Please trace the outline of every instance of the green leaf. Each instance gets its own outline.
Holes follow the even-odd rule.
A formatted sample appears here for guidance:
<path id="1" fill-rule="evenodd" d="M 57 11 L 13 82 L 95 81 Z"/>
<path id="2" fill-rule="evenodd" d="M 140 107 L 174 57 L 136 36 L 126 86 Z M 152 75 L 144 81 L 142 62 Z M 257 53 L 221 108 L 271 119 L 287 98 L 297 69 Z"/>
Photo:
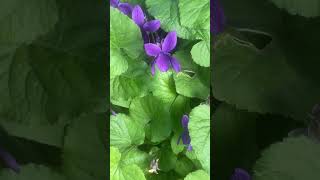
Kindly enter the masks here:
<path id="1" fill-rule="evenodd" d="M 173 56 L 178 59 L 181 65 L 181 67 L 182 71 L 186 70 L 195 72 L 196 71 L 197 71 L 198 66 L 194 62 L 191 57 L 191 54 L 189 49 L 185 50 L 180 50 L 176 52 L 175 52 Z"/>
<path id="2" fill-rule="evenodd" d="M 174 169 L 180 176 L 185 177 L 188 173 L 193 171 L 195 168 L 192 161 L 187 158 L 183 156 L 180 159 L 179 157 L 176 163 L 175 169 Z"/>
<path id="3" fill-rule="evenodd" d="M 272 2 L 278 7 L 282 9 L 286 9 L 290 14 L 296 15 L 296 14 L 307 17 L 316 17 L 320 15 L 320 1 L 318 0 L 307 0 L 303 1 L 297 0 L 269 0 Z"/>
<path id="4" fill-rule="evenodd" d="M 186 27 L 193 28 L 203 29 L 208 31 L 209 33 L 210 25 L 210 1 L 208 0 L 195 0 L 191 1 L 187 0 L 179 0 L 179 4 L 180 20 L 182 25 Z"/>
<path id="5" fill-rule="evenodd" d="M 222 103 L 217 108 L 214 113 L 213 130 L 215 139 L 213 146 L 215 150 L 215 162 L 220 165 L 214 168 L 215 176 L 218 179 L 228 179 L 233 172 L 235 167 L 240 167 L 246 169 L 250 169 L 252 165 L 255 161 L 258 156 L 258 151 L 256 133 L 256 119 L 259 114 L 253 113 L 249 113 L 246 111 L 237 110 L 236 108 L 228 104 Z"/>
<path id="6" fill-rule="evenodd" d="M 115 116 L 110 116 L 110 145 L 116 147 L 122 152 L 129 148 L 131 148 L 135 146 L 141 145 L 144 141 L 145 134 L 142 126 L 135 121 L 134 121 L 129 117 L 124 114 L 118 114 Z"/>
<path id="7" fill-rule="evenodd" d="M 68 118 L 62 118 L 78 114 L 82 111 L 88 111 L 94 107 L 93 99 L 100 98 L 91 80 L 87 71 L 91 66 L 84 67 L 82 63 L 85 60 L 79 57 L 70 56 L 66 54 L 51 49 L 34 46 L 21 46 L 16 52 L 10 65 L 8 76 L 8 91 L 13 109 L 10 116 L 2 118 L 7 121 L 12 121 L 12 124 L 3 125 L 15 129 L 12 133 L 41 142 L 57 146 L 61 146 L 61 138 L 63 134 L 61 130 L 69 120 Z M 29 134 L 33 127 L 38 127 L 39 129 Z M 13 127 L 14 123 L 18 126 Z M 46 130 L 48 134 L 44 133 Z"/>
<path id="8" fill-rule="evenodd" d="M 176 88 L 176 89 L 178 93 L 187 97 L 205 99 L 207 99 L 209 95 L 209 82 L 208 84 L 201 81 L 200 76 L 196 75 L 192 77 L 184 73 L 181 72 L 174 76 L 174 77 Z"/>
<path id="9" fill-rule="evenodd" d="M 154 142 L 159 142 L 169 137 L 172 129 L 172 124 L 169 112 L 169 107 L 160 100 L 153 96 L 149 95 L 144 97 L 134 99 L 130 105 L 129 111 L 132 118 L 134 120 L 138 122 L 143 126 L 147 124 L 148 123 L 150 123 L 151 132 L 151 141 Z"/>
<path id="10" fill-rule="evenodd" d="M 282 18 L 283 12 L 267 0 L 243 0 L 239 1 L 229 0 L 223 0 L 223 6 L 224 12 L 227 16 L 228 23 L 232 22 L 232 26 L 240 28 L 253 29 L 268 32 L 273 31 L 280 27 L 284 24 Z M 244 8 L 238 8 L 239 6 Z M 254 16 L 251 15 L 254 14 Z"/>
<path id="11" fill-rule="evenodd" d="M 210 171 L 210 107 L 207 105 L 200 105 L 196 107 L 191 111 L 190 116 L 189 127 L 188 125 L 191 140 L 191 144 L 196 155 L 198 160 L 199 160 L 204 169 L 209 173 Z"/>
<path id="12" fill-rule="evenodd" d="M 182 130 L 181 119 L 183 115 L 189 113 L 191 109 L 190 104 L 190 99 L 184 96 L 180 95 L 178 95 L 174 101 L 171 106 L 170 111 L 173 127 L 173 131 L 178 133 L 182 132 Z"/>
<path id="13" fill-rule="evenodd" d="M 177 155 L 178 154 L 184 150 L 185 148 L 185 146 L 183 144 L 181 138 L 179 144 L 177 144 L 179 138 L 181 134 L 182 133 L 178 134 L 180 133 L 174 133 L 174 135 L 171 139 L 171 146 L 173 153 Z"/>
<path id="14" fill-rule="evenodd" d="M 116 105 L 128 108 L 132 100 L 137 97 L 142 97 L 146 95 L 148 90 L 148 87 L 145 82 L 146 78 L 145 76 L 133 77 L 135 76 L 128 76 L 120 75 L 122 76 L 118 76 L 113 79 L 111 79 L 110 86 L 111 102 Z"/>
<path id="15" fill-rule="evenodd" d="M 320 163 L 316 157 L 317 157 L 320 152 L 320 144 L 316 143 L 304 136 L 302 136 L 295 138 L 286 138 L 283 142 L 277 143 L 272 145 L 262 153 L 262 157 L 256 162 L 254 169 L 254 179 L 259 180 L 275 179 L 276 180 L 291 180 L 312 179 L 316 179 L 320 177 Z"/>
<path id="16" fill-rule="evenodd" d="M 173 153 L 170 145 L 168 144 L 164 144 L 158 152 L 156 158 L 160 159 L 159 160 L 159 169 L 164 172 L 167 172 L 175 168 L 177 160 L 177 156 Z"/>
<path id="17" fill-rule="evenodd" d="M 126 165 L 122 165 L 121 156 L 121 154 L 117 148 L 111 146 L 110 149 L 110 158 L 111 156 L 110 165 L 110 179 L 113 180 L 125 180 L 129 179 L 136 180 L 145 180 L 145 177 L 143 172 L 138 166 L 134 164 Z"/>
<path id="18" fill-rule="evenodd" d="M 156 72 L 153 78 L 152 79 L 152 89 L 153 95 L 164 101 L 164 102 L 169 104 L 173 102 L 173 101 L 176 97 L 177 96 L 174 82 L 173 77 L 173 73 L 172 71 L 162 72 L 158 71 L 160 70 L 156 70 Z"/>
<path id="19" fill-rule="evenodd" d="M 63 145 L 64 129 L 65 125 L 63 124 L 52 124 L 54 125 L 46 124 L 31 124 L 23 122 L 17 122 L 11 119 L 8 119 L 0 118 L 0 123 L 3 128 L 8 132 L 10 133 L 10 135 L 35 141 L 53 146 L 62 147 Z"/>
<path id="20" fill-rule="evenodd" d="M 180 176 L 175 172 L 173 171 L 165 172 L 159 171 L 158 174 L 147 174 L 146 176 L 148 180 L 181 180 Z"/>
<path id="21" fill-rule="evenodd" d="M 105 137 L 101 137 L 101 133 L 98 131 L 107 131 L 106 116 L 98 114 L 89 114 L 87 115 L 82 115 L 79 119 L 75 119 L 71 125 L 67 130 L 67 132 L 64 143 L 63 152 L 63 169 L 68 178 L 72 179 L 85 180 L 101 179 L 105 178 L 105 176 L 107 165 L 106 148 L 103 142 L 107 140 Z M 97 128 L 100 126 L 105 128 Z"/>
<path id="22" fill-rule="evenodd" d="M 151 88 L 149 83 L 144 83 L 151 81 L 151 79 L 150 70 L 145 62 L 141 60 L 141 58 L 136 59 L 132 59 L 128 58 L 126 62 L 127 62 L 129 67 L 123 75 L 117 76 L 110 81 L 110 88 L 111 102 L 116 105 L 128 108 L 132 100 L 136 97 L 141 97 L 145 96 L 150 89 Z"/>
<path id="23" fill-rule="evenodd" d="M 151 160 L 152 160 L 150 155 L 147 153 L 136 148 L 132 149 L 130 149 L 130 150 L 122 154 L 122 158 L 121 160 L 123 165 L 129 165 L 133 164 L 138 165 L 141 169 L 145 170 L 149 169 L 149 167 Z"/>
<path id="24" fill-rule="evenodd" d="M 180 21 L 181 17 L 178 5 L 179 5 L 179 1 L 178 0 L 174 1 L 164 0 L 146 0 L 146 4 L 148 9 L 148 12 L 152 15 L 157 19 L 161 20 L 161 28 L 168 32 L 171 31 L 176 31 L 178 36 L 185 39 L 192 39 L 199 38 L 197 34 L 199 30 L 192 27 L 190 28 L 182 25 Z"/>
<path id="25" fill-rule="evenodd" d="M 304 120 L 308 111 L 309 113 L 320 97 L 319 93 L 320 86 L 312 80 L 316 71 L 311 67 L 314 67 L 314 54 L 315 50 L 309 49 L 314 45 L 303 43 L 303 46 L 307 46 L 308 50 L 301 51 L 302 45 L 294 52 L 286 53 L 281 48 L 284 44 L 276 44 L 282 39 L 277 39 L 273 41 L 266 47 L 262 50 L 258 50 L 253 44 L 238 39 L 228 34 L 224 34 L 216 44 L 215 57 L 213 63 L 212 79 L 213 89 L 213 93 L 216 98 L 227 103 L 236 105 L 238 109 L 246 109 L 249 111 L 263 113 L 273 113 L 291 117 L 298 120 Z M 300 58 L 307 55 L 308 63 L 302 62 Z M 286 40 L 283 43 L 291 48 L 291 43 Z M 291 54 L 296 52 L 300 54 Z"/>
<path id="26" fill-rule="evenodd" d="M 51 180 L 66 180 L 66 178 L 62 175 L 52 170 L 45 166 L 41 165 L 32 164 L 28 164 L 21 167 L 21 171 L 18 173 L 16 173 L 10 170 L 6 169 L 2 169 L 2 170 L 0 173 L 0 179 L 9 180 L 44 180 L 42 179 Z"/>
<path id="27" fill-rule="evenodd" d="M 128 67 L 128 63 L 125 56 L 120 54 L 116 49 L 110 49 L 110 79 L 114 78 L 114 77 L 118 76 L 127 71 Z"/>
<path id="28" fill-rule="evenodd" d="M 194 45 L 191 51 L 192 59 L 193 57 L 194 62 L 201 66 L 206 67 L 210 67 L 210 41 L 205 41 L 203 40 Z"/>
<path id="29" fill-rule="evenodd" d="M 110 10 L 110 45 L 111 49 L 110 68 L 111 66 L 110 78 L 112 78 L 125 72 L 128 67 L 126 60 L 128 57 L 134 59 L 138 58 L 141 53 L 143 53 L 143 43 L 140 30 L 138 26 L 128 17 L 120 12 L 120 11 L 116 9 L 111 7 Z"/>
<path id="30" fill-rule="evenodd" d="M 27 2 L 22 0 L 13 0 L 15 1 L 8 0 L 4 0 L 0 8 L 0 24 L 1 28 L 0 33 L 0 42 L 4 44 L 8 44 L 10 45 L 14 44 L 19 45 L 23 43 L 27 43 L 28 44 L 40 36 L 45 34 L 51 30 L 58 21 L 58 9 L 55 0 L 31 0 Z"/>
<path id="31" fill-rule="evenodd" d="M 197 171 L 192 172 L 185 177 L 184 180 L 201 180 L 199 179 L 204 180 L 209 180 L 210 178 L 210 177 L 205 171 L 201 170 L 197 170 Z"/>

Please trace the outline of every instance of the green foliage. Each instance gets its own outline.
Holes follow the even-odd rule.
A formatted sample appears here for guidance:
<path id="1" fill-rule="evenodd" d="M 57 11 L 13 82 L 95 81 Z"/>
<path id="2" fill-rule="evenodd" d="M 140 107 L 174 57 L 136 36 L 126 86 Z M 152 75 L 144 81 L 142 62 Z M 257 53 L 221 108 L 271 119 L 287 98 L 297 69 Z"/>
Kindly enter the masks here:
<path id="1" fill-rule="evenodd" d="M 144 131 L 140 131 L 143 127 L 135 121 L 134 121 L 127 116 L 123 114 L 117 114 L 117 116 L 111 116 L 110 119 L 110 139 L 111 145 L 118 148 L 121 152 L 127 149 L 128 148 L 132 148 L 132 146 L 136 146 L 141 144 L 144 142 L 144 138 L 145 136 Z"/>
<path id="2" fill-rule="evenodd" d="M 319 179 L 320 175 L 318 172 L 319 166 L 314 157 L 319 149 L 318 144 L 310 139 L 311 133 L 316 134 L 319 141 L 319 127 L 311 127 L 310 119 L 319 120 L 313 107 L 320 102 L 319 88 L 318 64 L 319 54 L 317 48 L 320 39 L 318 33 L 320 29 L 319 23 L 319 2 L 315 0 L 306 1 L 268 0 L 243 0 L 239 1 L 226 0 L 221 1 L 227 21 L 224 31 L 214 37 L 212 73 L 211 77 L 213 100 L 218 108 L 214 110 L 213 121 L 216 140 L 213 145 L 217 147 L 215 163 L 222 164 L 213 170 L 218 179 L 229 179 L 235 168 L 243 168 L 257 180 L 264 179 Z M 310 118 L 311 113 L 314 117 Z"/>
<path id="3" fill-rule="evenodd" d="M 210 106 L 208 105 L 200 105 L 191 110 L 189 128 L 192 146 L 195 152 L 195 154 L 197 158 L 200 162 L 202 166 L 206 171 L 209 175 L 210 173 Z"/>
<path id="4" fill-rule="evenodd" d="M 257 161 L 254 168 L 255 174 L 254 178 L 258 180 L 264 180 L 269 179 L 282 180 L 293 179 L 291 180 L 310 179 L 317 179 L 320 175 L 319 171 L 320 167 L 320 164 L 316 157 L 320 152 L 320 145 L 307 138 L 302 136 L 303 137 L 291 138 L 287 138 L 282 142 L 276 143 L 272 145 L 262 153 L 262 157 Z"/>
<path id="5" fill-rule="evenodd" d="M 121 154 L 117 148 L 111 146 L 110 149 L 110 158 L 111 156 L 110 163 L 110 179 L 113 180 L 124 180 L 128 179 L 137 180 L 145 180 L 145 177 L 142 170 L 136 165 L 134 164 L 127 164 L 123 165 L 122 163 Z"/>
<path id="6" fill-rule="evenodd" d="M 308 0 L 304 1 L 294 0 L 271 0 L 277 7 L 286 9 L 288 12 L 294 15 L 298 14 L 306 17 L 316 17 L 320 15 L 320 1 L 318 0 Z"/>
<path id="7" fill-rule="evenodd" d="M 1 171 L 0 173 L 0 177 L 1 179 L 10 180 L 27 180 L 31 179 L 36 180 L 40 180 L 44 179 L 51 180 L 66 180 L 66 177 L 45 166 L 42 165 L 28 164 L 21 167 L 21 172 L 18 174 L 12 171 Z"/>
<path id="8" fill-rule="evenodd" d="M 71 125 L 67 130 L 63 150 L 63 163 L 64 170 L 67 176 L 71 179 L 87 180 L 92 179 L 103 179 L 105 176 L 105 170 L 107 166 L 107 159 L 106 155 L 107 151 L 104 142 L 106 137 L 99 134 L 99 127 L 105 127 L 101 130 L 106 131 L 106 125 L 105 116 L 100 114 L 89 114 L 81 116 L 79 119 L 73 121 Z M 93 163 L 96 166 L 92 166 Z"/>
<path id="9" fill-rule="evenodd" d="M 139 53 L 143 45 L 140 33 L 136 33 L 138 26 L 132 26 L 133 21 L 116 9 L 111 7 L 111 23 L 118 27 L 112 29 L 110 44 L 122 39 L 122 46 L 117 49 L 111 49 L 112 61 L 118 64 L 110 66 L 113 76 L 110 83 L 111 103 L 115 106 L 120 106 L 116 116 L 111 116 L 111 144 L 114 148 L 111 156 L 117 153 L 117 159 L 112 160 L 111 175 L 114 179 L 128 177 L 134 174 L 128 170 L 135 171 L 138 176 L 142 173 L 147 180 L 162 179 L 175 180 L 182 179 L 192 171 L 205 168 L 209 173 L 209 161 L 204 160 L 204 156 L 210 157 L 210 151 L 207 146 L 203 152 L 198 148 L 208 142 L 201 137 L 196 136 L 190 141 L 193 147 L 193 140 L 198 151 L 197 156 L 192 150 L 193 156 L 186 155 L 186 145 L 176 143 L 183 130 L 181 122 L 182 115 L 188 115 L 193 107 L 208 100 L 210 85 L 210 76 L 209 72 L 210 62 L 210 46 L 209 23 L 210 19 L 209 0 L 203 1 L 195 1 L 189 4 L 188 1 L 180 0 L 175 1 L 165 0 L 158 1 L 154 0 L 138 1 L 128 1 L 133 4 L 138 3 L 142 8 L 148 20 L 157 19 L 161 21 L 161 29 L 167 32 L 177 31 L 177 46 L 171 54 L 181 63 L 181 72 L 177 73 L 172 69 L 162 73 L 155 64 L 155 75 L 151 74 L 151 64 L 154 58 L 146 56 L 145 52 Z M 154 174 L 150 169 L 150 163 L 158 159 L 159 170 Z M 205 105 L 205 112 L 209 123 L 209 105 Z M 195 112 L 194 121 L 202 121 L 196 117 L 202 115 Z M 115 55 L 120 50 L 122 56 Z M 128 39 L 123 39 L 125 33 Z M 112 169 L 119 166 L 118 170 Z M 138 39 L 135 43 L 132 39 Z"/>
<path id="10" fill-rule="evenodd" d="M 193 172 L 187 175 L 184 179 L 185 180 L 195 180 L 199 179 L 204 180 L 209 180 L 210 178 L 210 177 L 206 172 L 202 170 L 198 170 L 198 171 Z"/>
<path id="11" fill-rule="evenodd" d="M 2 137 L 1 148 L 11 152 L 21 166 L 21 172 L 16 174 L 7 169 L 2 168 L 0 179 L 55 179 L 59 180 L 70 179 L 100 179 L 105 177 L 106 163 L 106 116 L 98 113 L 107 111 L 106 86 L 107 79 L 105 75 L 106 67 L 105 61 L 101 61 L 106 57 L 105 18 L 106 7 L 103 1 L 91 2 L 83 0 L 72 1 L 50 0 L 37 0 L 25 1 L 17 0 L 9 1 L 1 1 L 0 12 L 0 67 L 0 127 L 7 131 L 8 135 Z"/>

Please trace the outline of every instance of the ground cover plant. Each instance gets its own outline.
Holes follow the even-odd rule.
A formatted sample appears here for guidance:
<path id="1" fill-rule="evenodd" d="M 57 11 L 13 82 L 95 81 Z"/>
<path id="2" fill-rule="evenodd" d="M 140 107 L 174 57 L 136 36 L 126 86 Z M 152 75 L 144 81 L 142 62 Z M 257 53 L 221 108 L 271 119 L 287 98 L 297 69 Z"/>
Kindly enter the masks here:
<path id="1" fill-rule="evenodd" d="M 105 179 L 107 165 L 106 128 L 108 115 L 106 87 L 107 76 L 106 71 L 106 30 L 105 32 L 107 3 L 102 1 L 72 0 L 32 0 L 28 1 L 20 0 L 1 0 L 0 5 L 0 122 L 0 162 L 1 166 L 0 173 L 0 180 L 90 180 Z"/>
<path id="2" fill-rule="evenodd" d="M 192 1 L 184 0 L 173 1 L 169 0 L 136 0 L 126 1 L 110 0 L 110 97 L 111 101 L 110 118 L 110 176 L 111 180 L 144 179 L 184 179 L 188 180 L 209 179 L 210 169 L 210 24 L 210 0 L 196 0 Z"/>
<path id="3" fill-rule="evenodd" d="M 217 179 L 229 179 L 233 173 L 232 179 L 245 180 L 251 179 L 258 180 L 293 180 L 320 179 L 320 163 L 319 159 L 320 147 L 319 141 L 320 129 L 319 104 L 320 98 L 319 54 L 318 49 L 320 38 L 318 34 L 320 29 L 319 8 L 317 0 L 296 1 L 292 0 L 242 0 L 238 1 L 226 0 L 220 0 L 215 12 L 218 19 L 216 24 L 213 49 L 212 81 L 213 94 L 216 106 L 213 116 L 214 147 L 215 153 L 213 157 L 215 165 L 212 172 Z"/>

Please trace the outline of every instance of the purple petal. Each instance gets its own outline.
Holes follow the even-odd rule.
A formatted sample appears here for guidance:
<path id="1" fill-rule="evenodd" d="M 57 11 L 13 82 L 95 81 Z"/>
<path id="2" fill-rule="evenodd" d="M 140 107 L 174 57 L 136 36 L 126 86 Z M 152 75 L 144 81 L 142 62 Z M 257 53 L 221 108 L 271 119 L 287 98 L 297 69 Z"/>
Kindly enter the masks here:
<path id="1" fill-rule="evenodd" d="M 191 140 L 190 135 L 189 137 L 189 132 L 188 131 L 184 131 L 182 135 L 182 140 L 183 144 L 187 145 L 190 144 Z"/>
<path id="2" fill-rule="evenodd" d="M 177 41 L 177 36 L 175 31 L 171 32 L 169 32 L 165 38 L 163 43 L 162 46 L 162 50 L 165 52 L 169 52 L 175 48 Z"/>
<path id="3" fill-rule="evenodd" d="M 126 15 L 130 15 L 132 12 L 132 6 L 128 3 L 119 3 L 118 8 L 122 13 Z"/>
<path id="4" fill-rule="evenodd" d="M 132 13 L 132 18 L 135 23 L 140 26 L 144 26 L 143 25 L 145 21 L 144 13 L 143 12 L 140 6 L 138 5 L 136 5 L 133 10 Z"/>
<path id="5" fill-rule="evenodd" d="M 155 57 L 158 56 L 161 50 L 160 47 L 155 44 L 149 43 L 145 44 L 144 43 L 144 47 L 146 54 L 147 52 L 147 55 Z"/>
<path id="6" fill-rule="evenodd" d="M 6 166 L 10 168 L 16 172 L 19 172 L 20 170 L 19 164 L 18 164 L 13 156 L 9 153 L 0 147 L 0 157 L 4 162 Z"/>
<path id="7" fill-rule="evenodd" d="M 211 4 L 210 5 L 210 11 L 213 12 L 210 17 L 210 28 L 211 32 L 212 32 L 216 35 L 223 31 L 224 29 L 226 19 L 225 21 L 225 19 L 224 12 L 219 2 L 219 0 L 213 0 Z"/>
<path id="8" fill-rule="evenodd" d="M 143 26 L 143 28 L 145 31 L 154 32 L 158 30 L 160 28 L 161 24 L 159 20 L 154 20 L 146 22 Z"/>
<path id="9" fill-rule="evenodd" d="M 160 71 L 164 72 L 168 71 L 168 70 L 170 66 L 170 56 L 166 55 L 167 54 L 160 53 L 157 58 L 156 61 L 156 63 Z"/>
<path id="10" fill-rule="evenodd" d="M 188 128 L 189 118 L 187 115 L 183 115 L 182 120 L 181 118 L 182 127 L 185 128 L 183 129 Z"/>
<path id="11" fill-rule="evenodd" d="M 181 67 L 179 62 L 175 57 L 171 57 L 171 64 L 173 68 L 176 72 L 180 72 L 181 71 Z"/>
<path id="12" fill-rule="evenodd" d="M 153 77 L 155 73 L 155 59 L 151 64 L 151 71 Z"/>
<path id="13" fill-rule="evenodd" d="M 188 152 L 189 151 L 193 151 L 191 150 L 193 149 L 190 143 L 187 147 Z"/>
<path id="14" fill-rule="evenodd" d="M 149 37 L 147 33 L 146 31 L 145 33 L 145 31 L 141 29 L 142 36 L 144 41 L 144 43 L 149 43 L 150 42 Z"/>
<path id="15" fill-rule="evenodd" d="M 232 174 L 231 180 L 251 180 L 251 178 L 249 174 L 244 170 L 239 168 L 236 168 L 233 175 Z"/>
<path id="16" fill-rule="evenodd" d="M 119 0 L 110 0 L 110 5 L 115 8 L 117 8 L 118 4 L 119 4 Z"/>

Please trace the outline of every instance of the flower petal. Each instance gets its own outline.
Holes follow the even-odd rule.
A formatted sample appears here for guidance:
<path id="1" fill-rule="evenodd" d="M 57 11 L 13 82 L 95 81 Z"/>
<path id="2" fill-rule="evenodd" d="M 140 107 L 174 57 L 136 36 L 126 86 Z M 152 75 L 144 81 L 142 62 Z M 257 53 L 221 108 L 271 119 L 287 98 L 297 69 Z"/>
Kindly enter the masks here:
<path id="1" fill-rule="evenodd" d="M 193 149 L 190 143 L 187 147 L 188 152 L 189 151 L 193 151 L 191 150 Z"/>
<path id="2" fill-rule="evenodd" d="M 155 59 L 151 64 L 151 71 L 153 77 L 155 73 Z"/>
<path id="3" fill-rule="evenodd" d="M 127 15 L 131 15 L 133 7 L 132 9 L 132 6 L 128 3 L 119 3 L 118 8 L 123 14 Z"/>
<path id="4" fill-rule="evenodd" d="M 155 44 L 149 43 L 145 44 L 144 43 L 144 47 L 146 54 L 147 52 L 147 55 L 155 57 L 158 56 L 161 50 L 160 47 Z"/>
<path id="5" fill-rule="evenodd" d="M 144 43 L 149 43 L 150 41 L 149 37 L 147 33 L 146 31 L 145 33 L 145 31 L 141 29 L 142 36 L 144 41 Z"/>
<path id="6" fill-rule="evenodd" d="M 167 54 L 160 53 L 157 58 L 156 61 L 156 63 L 160 71 L 164 72 L 168 71 L 168 70 L 170 66 L 170 56 L 166 55 Z"/>
<path id="7" fill-rule="evenodd" d="M 160 28 L 161 24 L 159 20 L 154 20 L 146 22 L 143 26 L 143 28 L 145 31 L 154 32 L 158 30 Z"/>
<path id="8" fill-rule="evenodd" d="M 19 164 L 17 162 L 13 156 L 5 150 L 0 147 L 0 158 L 4 161 L 5 165 L 16 172 L 19 172 L 20 170 Z"/>
<path id="9" fill-rule="evenodd" d="M 188 131 L 184 131 L 182 135 L 182 140 L 183 144 L 187 145 L 190 144 L 191 140 L 190 135 L 189 137 L 189 132 Z"/>
<path id="10" fill-rule="evenodd" d="M 144 13 L 143 12 L 140 6 L 138 5 L 136 5 L 133 10 L 132 13 L 132 18 L 135 23 L 140 26 L 144 26 L 143 25 L 145 21 Z"/>
<path id="11" fill-rule="evenodd" d="M 251 180 L 251 177 L 250 176 L 246 171 L 239 168 L 236 168 L 233 175 L 232 174 L 231 180 Z"/>
<path id="12" fill-rule="evenodd" d="M 180 72 L 181 71 L 181 67 L 179 62 L 175 57 L 171 57 L 171 64 L 173 68 L 176 72 Z"/>
<path id="13" fill-rule="evenodd" d="M 165 52 L 169 52 L 173 50 L 176 46 L 177 40 L 177 36 L 175 31 L 171 32 L 169 32 L 165 38 L 162 45 L 162 50 Z"/>
<path id="14" fill-rule="evenodd" d="M 188 128 L 189 117 L 187 115 L 183 115 L 182 120 L 181 118 L 182 127 L 184 128 Z"/>
<path id="15" fill-rule="evenodd" d="M 110 0 L 110 5 L 115 8 L 118 6 L 119 2 L 119 0 Z"/>

